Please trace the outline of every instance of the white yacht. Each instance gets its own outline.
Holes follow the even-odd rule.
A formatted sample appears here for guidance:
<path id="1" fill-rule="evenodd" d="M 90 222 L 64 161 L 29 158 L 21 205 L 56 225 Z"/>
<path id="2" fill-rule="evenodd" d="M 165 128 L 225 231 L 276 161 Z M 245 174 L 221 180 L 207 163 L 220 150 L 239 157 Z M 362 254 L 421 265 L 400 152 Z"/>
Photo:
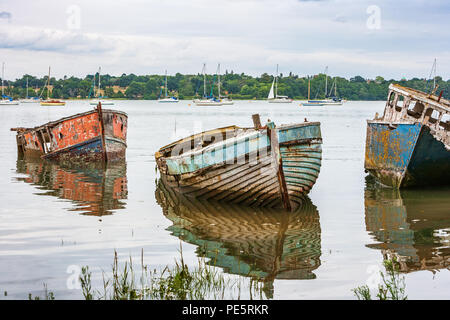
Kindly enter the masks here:
<path id="1" fill-rule="evenodd" d="M 89 103 L 91 105 L 98 105 L 99 101 L 101 104 L 102 105 L 114 105 L 114 102 L 110 100 L 101 99 L 100 91 L 101 83 L 101 78 L 100 74 L 101 70 L 101 67 L 99 67 L 98 76 L 98 87 L 96 95 L 95 92 L 95 75 L 94 73 L 93 85 L 93 89 L 95 98 L 90 100 Z"/>
<path id="2" fill-rule="evenodd" d="M 173 96 L 171 97 L 170 98 L 167 94 L 167 69 L 165 72 L 165 97 L 163 98 L 158 99 L 158 102 L 161 103 L 175 103 L 179 102 L 178 98 Z"/>
<path id="3" fill-rule="evenodd" d="M 276 76 L 275 76 L 267 99 L 269 103 L 292 103 L 293 100 L 291 99 L 287 96 L 278 95 L 277 91 L 278 87 L 278 63 L 277 66 Z"/>
<path id="4" fill-rule="evenodd" d="M 0 105 L 19 105 L 19 102 L 14 100 L 10 97 L 4 94 L 4 67 L 5 63 L 3 61 L 2 66 L 2 80 L 1 84 L 2 90 L 2 94 L 0 102 Z"/>

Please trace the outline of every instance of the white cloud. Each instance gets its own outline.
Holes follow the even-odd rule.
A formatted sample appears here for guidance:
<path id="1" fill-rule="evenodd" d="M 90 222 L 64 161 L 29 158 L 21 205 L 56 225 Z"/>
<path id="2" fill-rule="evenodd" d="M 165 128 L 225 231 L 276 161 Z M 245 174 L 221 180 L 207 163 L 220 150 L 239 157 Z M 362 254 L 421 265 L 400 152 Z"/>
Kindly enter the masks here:
<path id="1" fill-rule="evenodd" d="M 141 1 L 60 1 L 51 5 L 46 2 L 8 2 L 4 10 L 11 13 L 13 18 L 10 23 L 0 21 L 0 54 L 7 63 L 11 74 L 19 77 L 23 71 L 38 73 L 51 63 L 56 75 L 73 74 L 79 76 L 94 72 L 100 64 L 107 73 L 116 74 L 132 72 L 138 74 L 161 73 L 167 68 L 169 72 L 194 73 L 200 72 L 203 61 L 212 72 L 219 61 L 225 69 L 254 74 L 273 73 L 275 64 L 279 63 L 281 71 L 308 74 L 320 72 L 329 64 L 330 72 L 348 77 L 359 74 L 366 77 L 381 75 L 387 78 L 425 76 L 436 56 L 441 75 L 448 78 L 450 47 L 447 43 L 449 21 L 440 19 L 448 10 L 445 3 L 435 1 L 427 6 L 420 1 L 412 2 L 402 11 L 403 19 L 398 19 L 399 5 L 386 1 L 377 1 L 381 8 L 382 28 L 376 31 L 366 29 L 366 8 L 370 1 L 353 2 L 348 0 L 321 1 L 229 0 L 213 1 L 201 0 Z M 66 29 L 67 7 L 74 4 L 81 8 L 81 29 L 76 32 Z M 27 11 L 21 10 L 24 5 L 30 6 Z"/>

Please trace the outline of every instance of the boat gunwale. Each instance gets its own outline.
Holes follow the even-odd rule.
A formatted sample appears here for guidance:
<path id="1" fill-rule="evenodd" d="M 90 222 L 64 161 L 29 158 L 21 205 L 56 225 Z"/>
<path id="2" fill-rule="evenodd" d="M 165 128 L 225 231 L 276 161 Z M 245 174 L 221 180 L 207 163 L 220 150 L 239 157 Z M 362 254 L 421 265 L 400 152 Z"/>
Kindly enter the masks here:
<path id="1" fill-rule="evenodd" d="M 444 98 L 442 98 L 438 101 L 431 98 L 435 95 L 430 94 L 426 94 L 425 92 L 402 86 L 398 84 L 390 84 L 388 89 L 405 97 L 420 101 L 433 106 L 438 111 L 450 112 L 450 101 Z"/>
<path id="2" fill-rule="evenodd" d="M 14 131 L 17 131 L 19 135 L 27 132 L 36 131 L 40 130 L 46 127 L 52 128 L 62 122 L 73 119 L 93 113 L 97 113 L 98 112 L 95 108 L 94 110 L 87 111 L 82 113 L 78 113 L 71 116 L 64 117 L 57 120 L 51 121 L 39 126 L 28 128 L 21 127 L 17 128 L 13 128 L 10 130 Z M 104 113 L 118 113 L 123 115 L 127 117 L 128 119 L 128 116 L 126 112 L 110 109 L 102 109 L 103 114 Z"/>
<path id="3" fill-rule="evenodd" d="M 185 157 L 191 157 L 200 154 L 209 150 L 217 148 L 219 143 L 223 144 L 226 147 L 230 145 L 234 145 L 238 139 L 244 139 L 252 137 L 254 135 L 267 134 L 266 129 L 256 129 L 253 127 L 246 127 L 230 126 L 226 127 L 214 129 L 195 134 L 180 140 L 172 143 L 159 149 L 159 153 L 163 152 L 167 149 L 173 146 L 179 145 L 181 143 L 189 141 L 197 137 L 201 137 L 206 134 L 211 133 L 216 131 L 220 133 L 230 128 L 235 129 L 246 131 L 248 130 L 250 131 L 234 137 L 228 139 L 213 143 L 207 146 L 196 149 L 189 150 L 188 152 L 180 155 L 174 156 L 164 156 L 160 154 L 155 154 L 157 159 L 163 158 L 164 159 L 181 159 Z M 284 131 L 295 128 L 309 126 L 320 126 L 320 122 L 304 122 L 302 123 L 281 125 L 275 128 L 279 131 Z"/>

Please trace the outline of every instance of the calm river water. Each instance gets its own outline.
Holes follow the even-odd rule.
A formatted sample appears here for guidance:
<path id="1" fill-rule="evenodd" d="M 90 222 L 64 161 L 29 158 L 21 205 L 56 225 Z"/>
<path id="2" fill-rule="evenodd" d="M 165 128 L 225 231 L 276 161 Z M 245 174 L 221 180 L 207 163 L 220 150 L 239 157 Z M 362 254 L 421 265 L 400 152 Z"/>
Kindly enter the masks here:
<path id="1" fill-rule="evenodd" d="M 212 107 L 196 107 L 189 101 L 182 101 L 175 105 L 159 104 L 154 101 L 117 101 L 113 108 L 127 112 L 129 118 L 127 160 L 125 165 L 110 166 L 105 170 L 90 168 L 69 168 L 47 163 L 18 161 L 14 132 L 9 131 L 10 127 L 33 126 L 92 109 L 86 101 L 69 101 L 65 107 L 42 107 L 37 104 L 1 107 L 0 154 L 0 292 L 3 299 L 28 299 L 28 293 L 42 296 L 44 282 L 57 299 L 81 299 L 81 291 L 70 285 L 70 278 L 78 267 L 88 265 L 98 280 L 102 270 L 110 272 L 115 249 L 122 260 L 131 256 L 138 262 L 143 249 L 144 263 L 156 268 L 174 264 L 182 244 L 184 260 L 193 267 L 200 257 L 212 258 L 215 251 L 216 264 L 229 278 L 239 274 L 248 274 L 266 279 L 275 299 L 354 299 L 352 288 L 373 282 L 382 266 L 384 250 L 391 250 L 400 256 L 406 281 L 406 291 L 410 299 L 450 299 L 449 249 L 450 231 L 450 189 L 395 191 L 376 187 L 366 179 L 363 166 L 366 131 L 366 120 L 383 111 L 385 102 L 347 102 L 344 106 L 300 107 L 298 102 L 276 105 L 261 101 L 235 101 L 234 106 Z M 323 161 L 318 181 L 309 196 L 311 201 L 302 211 L 287 215 L 261 210 L 257 212 L 244 208 L 216 205 L 200 205 L 191 210 L 168 200 L 165 190 L 157 185 L 158 174 L 155 169 L 154 152 L 165 144 L 194 132 L 230 125 L 252 126 L 251 114 L 259 113 L 263 122 L 269 118 L 277 124 L 320 120 L 323 139 Z"/>

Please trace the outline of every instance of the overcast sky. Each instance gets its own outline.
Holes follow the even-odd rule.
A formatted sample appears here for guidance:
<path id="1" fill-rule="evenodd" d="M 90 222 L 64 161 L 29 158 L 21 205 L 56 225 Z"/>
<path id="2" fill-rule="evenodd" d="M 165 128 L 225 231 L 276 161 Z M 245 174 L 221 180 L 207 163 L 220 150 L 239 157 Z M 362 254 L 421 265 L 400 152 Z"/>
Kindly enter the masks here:
<path id="1" fill-rule="evenodd" d="M 0 0 L 0 61 L 6 62 L 5 79 L 14 79 L 26 73 L 41 76 L 48 72 L 48 65 L 52 66 L 52 76 L 83 76 L 94 73 L 101 65 L 103 73 L 118 75 L 123 73 L 148 74 L 163 74 L 166 68 L 169 74 L 201 72 L 203 62 L 207 63 L 207 72 L 214 73 L 220 61 L 222 70 L 258 75 L 266 72 L 273 75 L 278 63 L 280 72 L 304 75 L 322 73 L 327 65 L 330 75 L 349 77 L 360 75 L 366 78 L 373 78 L 378 75 L 394 79 L 429 76 L 434 58 L 437 58 L 437 74 L 450 79 L 450 0 L 400 0 L 396 1 L 314 0 L 134 0 L 121 1 L 91 0 L 52 1 Z"/>

